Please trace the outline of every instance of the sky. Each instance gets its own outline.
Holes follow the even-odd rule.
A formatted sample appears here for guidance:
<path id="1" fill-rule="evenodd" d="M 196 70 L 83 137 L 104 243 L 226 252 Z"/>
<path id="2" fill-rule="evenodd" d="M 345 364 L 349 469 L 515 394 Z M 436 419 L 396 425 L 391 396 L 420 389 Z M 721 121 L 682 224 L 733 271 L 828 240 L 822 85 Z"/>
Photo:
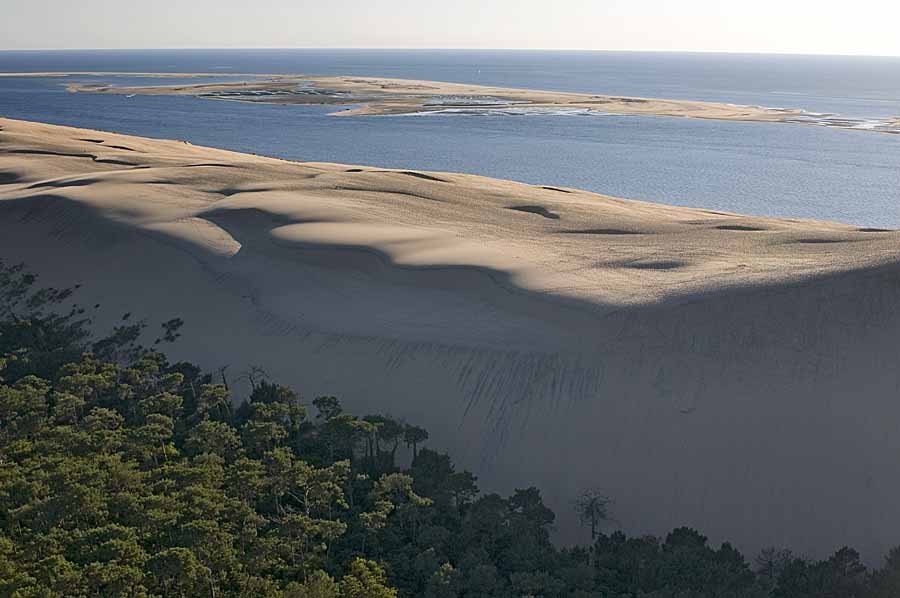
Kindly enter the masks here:
<path id="1" fill-rule="evenodd" d="M 465 48 L 698 51 L 875 55 L 900 56 L 900 3 L 896 0 L 745 0 L 740 2 L 711 0 L 194 0 L 0 0 L 0 49 L 149 48 Z"/>

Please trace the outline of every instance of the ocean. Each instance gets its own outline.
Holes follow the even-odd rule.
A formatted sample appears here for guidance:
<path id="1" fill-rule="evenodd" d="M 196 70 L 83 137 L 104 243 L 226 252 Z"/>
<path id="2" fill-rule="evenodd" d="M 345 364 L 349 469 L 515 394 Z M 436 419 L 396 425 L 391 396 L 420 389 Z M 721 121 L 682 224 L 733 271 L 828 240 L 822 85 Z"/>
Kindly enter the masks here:
<path id="1" fill-rule="evenodd" d="M 452 114 L 329 118 L 329 107 L 256 105 L 183 97 L 70 94 L 64 88 L 71 80 L 158 85 L 159 79 L 102 77 L 0 78 L 0 116 L 154 137 L 184 139 L 199 144 L 290 159 L 473 173 L 537 184 L 576 187 L 621 197 L 758 215 L 834 220 L 865 226 L 900 227 L 900 136 L 806 125 L 749 123 L 629 116 Z M 86 71 L 339 74 L 398 77 L 553 90 L 728 102 L 833 113 L 862 120 L 900 116 L 900 58 L 599 52 L 345 50 L 164 50 L 124 51 L 0 52 L 0 72 Z"/>

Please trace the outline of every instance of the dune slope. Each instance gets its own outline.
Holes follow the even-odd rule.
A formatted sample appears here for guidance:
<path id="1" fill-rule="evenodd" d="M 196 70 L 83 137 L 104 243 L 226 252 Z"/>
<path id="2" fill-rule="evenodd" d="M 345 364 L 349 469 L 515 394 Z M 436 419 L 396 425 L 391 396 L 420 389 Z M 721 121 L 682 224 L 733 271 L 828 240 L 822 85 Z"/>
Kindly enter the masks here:
<path id="1" fill-rule="evenodd" d="M 0 258 L 26 262 L 50 284 L 82 284 L 81 302 L 94 306 L 101 326 L 131 311 L 156 321 L 178 316 L 186 319 L 185 335 L 172 356 L 204 356 L 203 366 L 235 376 L 254 363 L 309 394 L 338 394 L 353 410 L 364 412 L 372 400 L 432 431 L 432 441 L 478 474 L 486 490 L 538 484 L 559 515 L 560 538 L 583 541 L 570 502 L 583 488 L 600 487 L 614 498 L 618 523 L 628 531 L 661 533 L 675 525 L 695 525 L 717 540 L 729 538 L 748 550 L 782 543 L 816 555 L 850 543 L 873 559 L 900 539 L 900 435 L 896 432 L 900 409 L 900 234 L 833 223 L 749 217 L 630 201 L 568 189 L 533 186 L 472 176 L 275 160 L 168 141 L 0 119 Z"/>

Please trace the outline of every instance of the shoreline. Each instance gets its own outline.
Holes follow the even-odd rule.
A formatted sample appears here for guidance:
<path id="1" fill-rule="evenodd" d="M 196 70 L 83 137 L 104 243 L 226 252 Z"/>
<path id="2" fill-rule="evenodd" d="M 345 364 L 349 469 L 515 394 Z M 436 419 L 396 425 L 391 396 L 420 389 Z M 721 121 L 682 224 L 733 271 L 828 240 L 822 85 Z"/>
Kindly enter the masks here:
<path id="1" fill-rule="evenodd" d="M 332 112 L 330 116 L 359 116 L 432 115 L 438 114 L 561 115 L 571 114 L 655 116 L 712 120 L 798 124 L 889 134 L 900 134 L 900 118 L 852 118 L 830 113 L 818 113 L 796 108 L 769 107 L 689 100 L 679 100 L 497 87 L 444 82 L 376 77 L 211 73 L 48 72 L 44 73 L 0 73 L 0 77 L 136 76 L 161 79 L 219 77 L 243 80 L 231 82 L 118 87 L 110 84 L 67 84 L 69 92 L 126 95 L 187 95 L 201 98 L 250 103 L 309 105 L 353 106 Z"/>
<path id="2" fill-rule="evenodd" d="M 70 84 L 67 88 L 74 93 L 107 93 L 123 95 L 189 95 L 211 99 L 282 104 L 365 105 L 361 108 L 335 113 L 341 115 L 384 115 L 425 113 L 453 107 L 479 106 L 485 109 L 520 108 L 577 108 L 600 113 L 604 113 L 744 120 L 776 121 L 787 114 L 799 115 L 800 111 L 697 101 L 623 97 L 610 95 L 509 88 L 430 81 L 373 77 L 283 75 L 260 81 L 240 81 L 229 83 L 119 87 L 111 85 L 88 85 Z"/>
<path id="3" fill-rule="evenodd" d="M 63 78 L 73 76 L 120 76 L 152 78 L 210 78 L 214 77 L 231 78 L 239 77 L 250 78 L 261 78 L 276 79 L 287 75 L 267 73 L 263 74 L 245 73 L 221 73 L 159 72 L 100 71 L 37 71 L 27 72 L 0 72 L 0 78 L 27 78 L 31 77 L 42 78 Z"/>

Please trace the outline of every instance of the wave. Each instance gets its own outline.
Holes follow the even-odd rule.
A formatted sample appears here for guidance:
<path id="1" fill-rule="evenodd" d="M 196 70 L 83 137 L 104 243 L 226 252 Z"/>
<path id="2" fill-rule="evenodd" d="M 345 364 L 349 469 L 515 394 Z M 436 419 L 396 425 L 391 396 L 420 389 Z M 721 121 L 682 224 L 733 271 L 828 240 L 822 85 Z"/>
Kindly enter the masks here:
<path id="1" fill-rule="evenodd" d="M 513 100 L 490 96 L 457 96 L 449 95 L 447 96 L 435 96 L 422 105 L 427 106 L 485 106 L 527 104 L 530 103 L 526 100 Z"/>
<path id="2" fill-rule="evenodd" d="M 493 107 L 456 107 L 433 110 L 425 110 L 404 114 L 404 116 L 458 115 L 489 116 L 629 116 L 596 111 L 588 108 L 524 107 L 497 108 Z"/>
<path id="3" fill-rule="evenodd" d="M 443 115 L 486 116 L 613 116 L 635 116 L 596 111 L 589 108 L 541 107 L 530 106 L 506 107 L 501 108 L 487 104 L 479 106 L 469 106 L 463 107 L 455 106 L 430 110 L 426 104 L 421 111 L 391 116 L 439 116 Z M 784 114 L 784 122 L 822 126 L 827 127 L 882 132 L 900 134 L 900 118 L 873 118 L 847 117 L 832 113 L 804 111 L 798 114 Z M 769 108 L 771 109 L 787 111 L 787 109 Z"/>
<path id="4" fill-rule="evenodd" d="M 900 133 L 900 118 L 879 118 L 847 117 L 832 113 L 802 112 L 804 113 L 786 118 L 786 122 L 792 122 L 829 127 L 895 133 Z"/>

